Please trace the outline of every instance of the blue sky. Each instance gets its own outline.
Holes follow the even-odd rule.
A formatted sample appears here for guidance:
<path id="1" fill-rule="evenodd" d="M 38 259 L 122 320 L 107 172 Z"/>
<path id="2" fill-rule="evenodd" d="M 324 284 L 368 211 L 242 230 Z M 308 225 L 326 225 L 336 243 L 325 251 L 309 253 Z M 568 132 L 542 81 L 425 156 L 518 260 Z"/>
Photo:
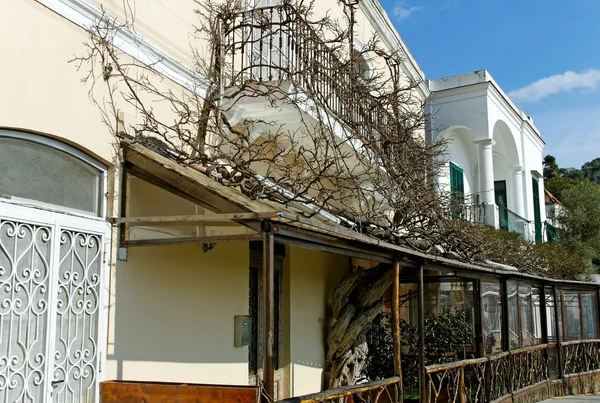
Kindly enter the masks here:
<path id="1" fill-rule="evenodd" d="M 554 154 L 560 166 L 579 168 L 583 163 L 600 156 L 600 0 L 573 0 L 567 1 L 541 0 L 379 0 L 426 76 L 431 79 L 483 69 L 487 69 L 498 83 L 517 105 L 532 117 L 547 144 L 543 154 Z"/>

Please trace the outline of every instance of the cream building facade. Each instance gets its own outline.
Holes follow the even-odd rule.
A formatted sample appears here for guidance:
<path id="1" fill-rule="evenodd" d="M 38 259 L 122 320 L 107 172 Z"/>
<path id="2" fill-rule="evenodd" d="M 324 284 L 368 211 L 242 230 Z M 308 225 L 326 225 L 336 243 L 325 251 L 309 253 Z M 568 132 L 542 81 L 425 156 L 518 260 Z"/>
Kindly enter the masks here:
<path id="1" fill-rule="evenodd" d="M 124 7 L 120 0 L 8 0 L 0 3 L 0 47 L 4 61 L 0 65 L 0 402 L 97 402 L 99 381 L 116 380 L 252 385 L 261 369 L 250 341 L 237 345 L 238 320 L 258 312 L 261 262 L 253 255 L 253 246 L 247 241 L 218 242 L 211 248 L 200 243 L 165 243 L 165 246 L 142 247 L 145 239 L 189 238 L 195 236 L 253 235 L 240 225 L 217 226 L 209 223 L 180 223 L 176 225 L 141 225 L 127 228 L 130 244 L 123 248 L 118 226 L 109 224 L 109 218 L 121 216 L 121 199 L 127 190 L 127 216 L 209 215 L 215 213 L 188 194 L 175 195 L 158 187 L 157 181 L 136 173 L 139 166 L 127 164 L 80 81 L 83 73 L 68 63 L 74 54 L 83 54 L 89 25 L 105 13 L 118 19 L 136 18 L 135 30 L 121 30 L 113 41 L 127 56 L 154 65 L 155 70 L 165 78 L 163 86 L 179 90 L 206 92 L 209 83 L 194 73 L 190 45 L 202 50 L 204 45 L 189 34 L 194 23 L 193 1 L 136 1 L 133 8 Z M 281 245 L 276 248 L 276 336 L 275 393 L 280 398 L 321 391 L 326 353 L 325 341 L 331 318 L 331 292 L 346 274 L 350 273 L 357 260 L 331 252 L 315 251 L 297 245 Z M 531 154 L 524 147 L 538 147 L 541 153 L 539 134 L 518 112 L 506 126 L 513 137 L 498 136 L 494 127 L 474 127 L 478 123 L 451 121 L 456 112 L 444 112 L 439 124 L 448 126 L 440 135 L 460 137 L 467 126 L 470 151 L 453 151 L 453 161 L 470 152 L 472 141 L 482 140 L 475 156 L 469 154 L 465 174 L 475 170 L 480 176 L 466 177 L 466 193 L 491 188 L 490 169 L 495 169 L 494 146 L 497 149 L 506 138 L 516 142 L 514 155 L 506 169 L 515 211 L 530 218 L 532 213 L 524 204 L 519 204 L 519 190 L 529 198 L 531 175 L 541 172 L 541 161 L 530 162 Z M 358 49 L 376 31 L 386 47 L 404 53 L 403 74 L 421 83 L 416 90 L 422 99 L 430 98 L 436 108 L 456 86 L 427 82 L 377 0 L 359 1 L 357 12 L 355 46 Z M 341 14 L 337 2 L 318 2 L 319 12 L 331 9 L 333 13 Z M 123 111 L 129 124 L 140 118 L 126 109 Z M 493 205 L 493 200 L 487 196 L 481 201 Z M 484 80 L 486 86 L 495 87 L 492 81 Z"/>
<path id="2" fill-rule="evenodd" d="M 106 220 L 118 215 L 121 168 L 115 144 L 81 80 L 83 74 L 67 61 L 85 52 L 86 28 L 104 13 L 122 20 L 135 14 L 135 30 L 121 30 L 114 42 L 126 54 L 146 63 L 155 63 L 155 70 L 166 78 L 164 86 L 206 92 L 206 80 L 194 74 L 190 44 L 202 49 L 190 34 L 194 22 L 193 1 L 135 2 L 135 10 L 124 8 L 121 1 L 51 0 L 8 0 L 0 5 L 1 47 L 5 62 L 0 68 L 3 88 L 0 111 L 0 146 L 3 163 L 0 208 L 0 254 L 2 301 L 12 301 L 0 309 L 1 329 L 0 402 L 98 401 L 98 382 L 111 379 L 245 385 L 255 381 L 248 346 L 234 346 L 235 317 L 250 314 L 251 251 L 248 242 L 218 243 L 212 250 L 204 251 L 201 244 L 119 248 L 119 235 Z M 279 311 L 280 335 L 276 368 L 277 396 L 282 397 L 319 391 L 322 387 L 331 292 L 340 279 L 351 270 L 352 261 L 346 257 L 287 245 L 281 250 Z M 206 209 L 133 176 L 128 180 L 129 216 L 200 214 Z M 374 30 L 385 32 L 386 46 L 405 48 L 378 3 L 364 1 L 358 8 L 357 23 L 361 30 L 357 40 Z M 131 231 L 131 239 L 183 237 L 212 229 L 181 225 L 167 228 L 143 227 Z M 422 81 L 423 74 L 409 55 L 404 70 Z M 134 123 L 137 116 L 124 110 L 128 123 Z"/>

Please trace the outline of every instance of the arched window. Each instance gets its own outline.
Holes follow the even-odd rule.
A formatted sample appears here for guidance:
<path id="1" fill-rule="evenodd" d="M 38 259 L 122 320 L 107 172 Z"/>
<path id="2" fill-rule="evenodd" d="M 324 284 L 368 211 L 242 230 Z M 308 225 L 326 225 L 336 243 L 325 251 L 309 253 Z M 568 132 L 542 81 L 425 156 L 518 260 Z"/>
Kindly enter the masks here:
<path id="1" fill-rule="evenodd" d="M 99 216 L 104 216 L 104 202 L 106 167 L 83 153 L 65 144 L 42 136 L 10 130 L 0 129 L 0 199 L 9 199 L 17 201 L 34 201 L 38 204 L 56 206 L 64 210 Z"/>

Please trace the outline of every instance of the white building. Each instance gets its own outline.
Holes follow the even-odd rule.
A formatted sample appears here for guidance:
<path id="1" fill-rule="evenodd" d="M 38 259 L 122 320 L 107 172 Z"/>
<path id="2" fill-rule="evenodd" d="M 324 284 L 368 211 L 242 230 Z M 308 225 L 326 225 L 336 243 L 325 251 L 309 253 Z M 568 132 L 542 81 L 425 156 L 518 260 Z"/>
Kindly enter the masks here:
<path id="1" fill-rule="evenodd" d="M 443 139 L 448 142 L 448 175 L 440 178 L 441 187 L 448 191 L 463 193 L 471 202 L 485 205 L 485 213 L 480 217 L 488 224 L 522 233 L 527 238 L 540 243 L 543 239 L 543 224 L 545 220 L 542 151 L 545 144 L 538 129 L 534 125 L 532 119 L 515 106 L 486 70 L 480 70 L 475 72 L 428 81 L 430 92 L 429 111 L 432 115 L 431 134 L 432 139 Z"/>

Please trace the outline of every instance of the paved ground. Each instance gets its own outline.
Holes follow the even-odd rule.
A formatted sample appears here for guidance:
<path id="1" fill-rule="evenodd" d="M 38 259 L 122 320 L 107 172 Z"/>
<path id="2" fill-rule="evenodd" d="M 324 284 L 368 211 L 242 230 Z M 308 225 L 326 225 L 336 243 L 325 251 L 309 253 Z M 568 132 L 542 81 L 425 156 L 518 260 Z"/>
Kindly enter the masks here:
<path id="1" fill-rule="evenodd" d="M 540 403 L 581 403 L 600 402 L 600 395 L 585 395 L 582 396 L 558 398 L 547 400 Z"/>

